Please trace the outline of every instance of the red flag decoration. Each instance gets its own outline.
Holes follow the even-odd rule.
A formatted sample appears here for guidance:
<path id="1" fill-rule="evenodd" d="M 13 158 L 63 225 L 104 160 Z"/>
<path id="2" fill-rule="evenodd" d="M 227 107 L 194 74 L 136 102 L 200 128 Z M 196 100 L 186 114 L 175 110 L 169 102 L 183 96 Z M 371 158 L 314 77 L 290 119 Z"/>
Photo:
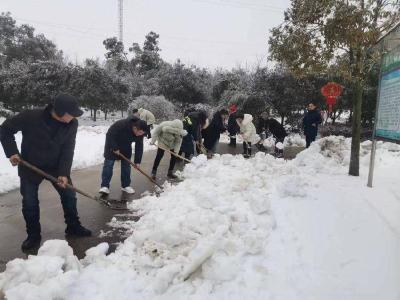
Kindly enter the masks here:
<path id="1" fill-rule="evenodd" d="M 336 104 L 336 100 L 338 96 L 340 96 L 343 90 L 342 86 L 334 82 L 329 82 L 321 88 L 321 92 L 324 97 L 326 98 L 326 102 L 328 106 L 330 114 L 332 111 L 332 106 Z"/>

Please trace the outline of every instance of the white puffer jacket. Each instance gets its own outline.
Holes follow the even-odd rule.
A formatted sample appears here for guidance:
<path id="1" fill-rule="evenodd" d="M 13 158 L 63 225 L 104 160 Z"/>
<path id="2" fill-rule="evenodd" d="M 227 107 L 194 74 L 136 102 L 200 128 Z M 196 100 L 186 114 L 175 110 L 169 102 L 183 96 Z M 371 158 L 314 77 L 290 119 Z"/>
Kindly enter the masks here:
<path id="1" fill-rule="evenodd" d="M 142 108 L 140 108 L 139 110 L 138 108 L 139 118 L 147 123 L 147 125 L 152 125 L 154 124 L 156 120 L 154 114 L 147 110 Z"/>
<path id="2" fill-rule="evenodd" d="M 187 135 L 187 131 L 183 129 L 183 122 L 177 119 L 172 121 L 165 121 L 161 123 L 157 126 L 155 128 L 152 132 L 152 143 L 155 143 L 156 139 L 158 141 L 158 145 L 169 150 L 174 149 L 174 153 L 178 153 L 181 147 L 183 136 Z"/>
<path id="3" fill-rule="evenodd" d="M 240 132 L 242 136 L 244 141 L 254 144 L 259 143 L 260 139 L 259 135 L 256 133 L 256 129 L 253 123 L 253 119 L 252 115 L 248 114 L 244 114 L 244 118 L 241 124 L 239 124 L 240 130 Z"/>

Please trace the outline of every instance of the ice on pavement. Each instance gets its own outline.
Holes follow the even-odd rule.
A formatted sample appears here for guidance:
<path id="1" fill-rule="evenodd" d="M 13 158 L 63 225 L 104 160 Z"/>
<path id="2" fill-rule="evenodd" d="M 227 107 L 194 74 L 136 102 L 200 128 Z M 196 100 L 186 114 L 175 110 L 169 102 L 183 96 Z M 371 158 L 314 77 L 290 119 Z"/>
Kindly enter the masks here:
<path id="1" fill-rule="evenodd" d="M 366 179 L 370 142 L 363 143 L 361 153 L 361 177 L 351 177 L 347 175 L 351 141 L 340 137 L 328 137 L 318 141 L 291 161 L 285 161 L 260 152 L 253 158 L 247 160 L 240 156 L 216 155 L 211 161 L 202 155 L 194 159 L 192 164 L 187 165 L 183 173 L 185 180 L 177 185 L 167 185 L 160 197 L 149 195 L 131 203 L 129 207 L 142 215 L 140 221 L 123 224 L 130 229 L 131 234 L 112 254 L 106 255 L 109 246 L 104 243 L 87 251 L 85 258 L 79 261 L 73 256 L 71 248 L 63 241 L 46 241 L 37 256 L 9 261 L 5 272 L 0 275 L 0 290 L 9 299 L 259 299 L 398 299 L 400 295 L 400 189 L 398 182 L 400 171 L 400 146 L 388 143 L 378 143 L 375 188 L 366 188 Z"/>

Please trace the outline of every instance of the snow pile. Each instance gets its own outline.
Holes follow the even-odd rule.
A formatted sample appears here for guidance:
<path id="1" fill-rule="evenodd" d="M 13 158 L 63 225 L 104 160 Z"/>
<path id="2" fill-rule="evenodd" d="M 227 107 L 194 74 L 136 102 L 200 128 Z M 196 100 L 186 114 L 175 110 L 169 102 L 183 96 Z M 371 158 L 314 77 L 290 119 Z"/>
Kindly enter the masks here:
<path id="1" fill-rule="evenodd" d="M 71 281 L 77 278 L 82 267 L 81 264 L 66 241 L 54 240 L 46 241 L 40 249 L 37 256 L 29 256 L 27 260 L 19 259 L 15 259 L 7 264 L 7 272 L 0 274 L 0 290 L 7 290 L 6 295 L 7 299 L 66 299 L 68 295 L 68 287 Z"/>
<path id="2" fill-rule="evenodd" d="M 104 159 L 103 155 L 104 149 L 105 136 L 109 126 L 79 126 L 77 134 L 74 158 L 72 168 L 75 169 L 80 169 L 95 165 L 102 163 Z M 17 168 L 12 166 L 5 156 L 3 151 L 1 149 L 0 160 L 0 194 L 5 193 L 19 186 L 19 178 L 17 172 Z M 144 151 L 148 151 L 156 147 L 149 145 L 149 141 L 145 138 Z M 22 138 L 21 133 L 17 133 L 15 137 L 19 148 L 20 146 Z"/>
<path id="3" fill-rule="evenodd" d="M 298 134 L 295 134 L 291 135 L 287 135 L 289 136 L 285 137 L 284 142 L 283 144 L 284 148 L 291 147 L 305 147 L 306 145 L 306 141 Z"/>
<path id="4" fill-rule="evenodd" d="M 274 226 L 274 219 L 270 212 L 269 189 L 268 179 L 278 166 L 273 166 L 275 159 L 260 152 L 253 160 L 247 160 L 229 155 L 218 156 L 209 162 L 204 155 L 197 157 L 184 171 L 185 181 L 176 186 L 167 186 L 161 197 L 149 196 L 133 202 L 130 206 L 144 216 L 136 223 L 132 224 L 133 233 L 112 255 L 104 256 L 105 250 L 88 250 L 87 256 L 82 262 L 84 267 L 77 279 L 64 269 L 61 261 L 49 262 L 53 271 L 44 274 L 46 278 L 25 287 L 25 294 L 31 289 L 36 292 L 52 282 L 70 280 L 69 297 L 73 299 L 94 299 L 97 292 L 103 295 L 107 286 L 102 284 L 93 288 L 81 289 L 73 288 L 89 278 L 92 282 L 101 282 L 105 272 L 118 268 L 112 279 L 109 275 L 106 281 L 113 281 L 118 288 L 122 279 L 132 277 L 131 294 L 126 293 L 126 299 L 131 299 L 135 294 L 146 295 L 150 297 L 165 293 L 173 297 L 193 293 L 196 285 L 209 282 L 201 293 L 208 294 L 214 285 L 226 285 L 240 293 L 244 290 L 254 290 L 263 287 L 263 275 L 266 271 L 262 261 L 265 256 L 269 235 Z M 8 266 L 0 281 L 0 285 L 7 295 L 13 295 L 22 282 L 14 280 L 12 269 Z M 24 272 L 30 261 L 38 258 L 33 256 L 20 266 L 20 271 Z M 46 288 L 41 296 L 45 298 L 49 292 Z M 232 174 L 232 178 L 228 181 L 225 174 Z M 245 278 L 253 273 L 251 282 Z M 56 296 L 64 299 L 61 291 Z M 42 269 L 36 271 L 42 274 Z"/>
<path id="5" fill-rule="evenodd" d="M 377 188 L 372 190 L 365 187 L 365 178 L 350 177 L 346 175 L 350 141 L 340 137 L 330 137 L 319 140 L 293 160 L 286 162 L 260 152 L 253 158 L 246 160 L 240 156 L 224 155 L 208 160 L 202 155 L 194 159 L 192 164 L 187 165 L 183 173 L 186 180 L 175 186 L 167 185 L 160 197 L 150 195 L 131 203 L 129 207 L 143 216 L 139 221 L 125 224 L 132 233 L 114 253 L 107 256 L 108 245 L 103 243 L 87 251 L 84 259 L 78 262 L 67 245 L 57 241 L 45 244 L 37 256 L 31 256 L 26 260 L 15 260 L 8 263 L 6 271 L 0 275 L 0 290 L 9 299 L 256 299 L 397 299 L 399 294 L 400 269 L 392 266 L 400 261 L 400 205 L 397 200 L 400 195 L 398 182 L 400 159 L 400 147 L 386 143 L 378 143 Z M 364 160 L 368 159 L 369 143 L 363 143 L 361 173 L 365 174 Z"/>
<path id="6" fill-rule="evenodd" d="M 276 139 L 272 136 L 269 137 L 263 140 L 263 147 L 268 151 L 266 152 L 272 153 L 270 152 L 275 152 L 275 149 Z"/>

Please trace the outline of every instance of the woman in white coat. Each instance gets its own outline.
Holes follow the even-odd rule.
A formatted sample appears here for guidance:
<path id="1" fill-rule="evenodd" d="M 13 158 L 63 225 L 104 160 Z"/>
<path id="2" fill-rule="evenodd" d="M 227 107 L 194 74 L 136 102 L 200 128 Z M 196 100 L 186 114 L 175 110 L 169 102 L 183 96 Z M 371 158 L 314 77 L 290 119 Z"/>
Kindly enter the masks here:
<path id="1" fill-rule="evenodd" d="M 249 158 L 251 156 L 252 150 L 252 144 L 257 144 L 260 140 L 260 138 L 256 131 L 255 125 L 252 123 L 253 119 L 252 115 L 248 114 L 238 113 L 236 117 L 236 121 L 240 128 L 240 135 L 242 136 L 243 142 L 243 154 L 245 158 Z"/>

